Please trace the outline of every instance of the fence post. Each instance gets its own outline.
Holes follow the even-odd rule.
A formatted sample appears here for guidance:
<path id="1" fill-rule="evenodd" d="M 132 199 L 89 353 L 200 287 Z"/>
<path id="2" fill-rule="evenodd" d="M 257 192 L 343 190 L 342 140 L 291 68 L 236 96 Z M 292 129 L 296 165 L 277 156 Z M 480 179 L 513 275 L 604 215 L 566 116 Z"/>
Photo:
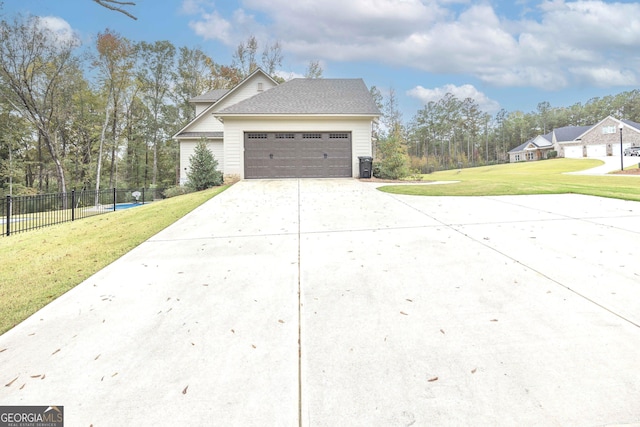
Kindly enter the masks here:
<path id="1" fill-rule="evenodd" d="M 113 211 L 116 211 L 116 188 L 113 188 Z"/>
<path id="2" fill-rule="evenodd" d="M 7 195 L 7 203 L 6 224 L 6 236 L 10 236 L 11 213 L 12 211 L 12 200 L 10 195 Z"/>
<path id="3" fill-rule="evenodd" d="M 144 206 L 145 202 L 145 189 L 143 186 L 142 191 L 142 203 Z"/>
<path id="4" fill-rule="evenodd" d="M 72 209 L 71 207 L 72 213 L 72 221 L 76 220 L 75 219 L 75 189 L 72 189 L 71 195 Z"/>

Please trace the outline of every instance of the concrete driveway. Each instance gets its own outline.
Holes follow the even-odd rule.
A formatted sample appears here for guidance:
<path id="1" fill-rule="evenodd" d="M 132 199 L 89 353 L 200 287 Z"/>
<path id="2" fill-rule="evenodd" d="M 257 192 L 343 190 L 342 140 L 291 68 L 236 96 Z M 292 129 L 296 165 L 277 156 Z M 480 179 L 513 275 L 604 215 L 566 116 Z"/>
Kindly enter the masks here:
<path id="1" fill-rule="evenodd" d="M 575 172 L 568 172 L 565 174 L 578 175 L 605 175 L 615 171 L 619 171 L 623 166 L 625 169 L 637 166 L 640 162 L 640 158 L 636 156 L 623 156 L 621 161 L 621 156 L 607 156 L 605 157 L 598 157 L 584 158 L 591 160 L 595 159 L 603 162 L 604 163 L 600 166 Z M 630 176 L 628 175 L 612 175 L 615 176 Z"/>
<path id="2" fill-rule="evenodd" d="M 68 426 L 178 425 L 265 426 L 555 425 L 566 426 L 640 425 L 640 203 L 576 195 L 477 197 L 419 197 L 391 195 L 377 191 L 374 184 L 347 180 L 242 181 L 78 286 L 0 338 L 0 405 L 63 405 Z"/>

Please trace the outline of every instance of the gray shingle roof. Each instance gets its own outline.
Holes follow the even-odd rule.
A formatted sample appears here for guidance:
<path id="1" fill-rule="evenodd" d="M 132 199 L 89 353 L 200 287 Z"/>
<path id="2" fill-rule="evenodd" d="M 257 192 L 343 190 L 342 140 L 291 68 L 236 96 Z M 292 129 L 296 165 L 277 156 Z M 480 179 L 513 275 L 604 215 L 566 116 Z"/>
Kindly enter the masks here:
<path id="1" fill-rule="evenodd" d="M 533 140 L 530 140 L 508 151 L 508 153 L 512 153 L 524 151 L 525 147 L 529 145 Z"/>
<path id="2" fill-rule="evenodd" d="M 377 116 L 381 114 L 363 80 L 359 79 L 294 79 L 219 111 L 214 115 L 287 114 L 327 114 L 350 115 L 368 115 Z"/>
<path id="3" fill-rule="evenodd" d="M 629 126 L 634 128 L 638 130 L 640 130 L 640 124 L 632 121 L 630 120 L 620 120 L 624 123 Z"/>
<path id="4" fill-rule="evenodd" d="M 573 141 L 575 140 L 584 133 L 592 128 L 594 126 L 566 126 L 568 127 L 563 127 L 555 129 L 554 130 L 555 135 L 558 142 L 569 141 Z"/>
<path id="5" fill-rule="evenodd" d="M 189 101 L 193 103 L 206 102 L 215 102 L 222 98 L 225 94 L 229 92 L 229 89 L 214 89 L 202 95 L 200 95 L 190 99 Z"/>

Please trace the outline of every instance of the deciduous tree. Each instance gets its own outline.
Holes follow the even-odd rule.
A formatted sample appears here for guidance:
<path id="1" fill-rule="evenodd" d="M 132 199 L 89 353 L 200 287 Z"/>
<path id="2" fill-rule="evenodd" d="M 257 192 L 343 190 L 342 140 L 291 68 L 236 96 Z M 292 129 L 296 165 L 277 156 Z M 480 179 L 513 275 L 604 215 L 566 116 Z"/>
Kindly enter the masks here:
<path id="1" fill-rule="evenodd" d="M 33 125 L 46 148 L 54 165 L 59 191 L 66 192 L 66 184 L 65 173 L 61 158 L 60 148 L 56 142 L 55 128 L 56 124 L 56 106 L 61 103 L 62 89 L 66 70 L 73 65 L 76 59 L 73 55 L 73 50 L 78 44 L 77 39 L 60 37 L 48 28 L 36 17 L 23 18 L 19 16 L 10 23 L 4 20 L 0 22 L 0 78 L 4 82 L 0 86 L 0 90 L 16 111 Z"/>

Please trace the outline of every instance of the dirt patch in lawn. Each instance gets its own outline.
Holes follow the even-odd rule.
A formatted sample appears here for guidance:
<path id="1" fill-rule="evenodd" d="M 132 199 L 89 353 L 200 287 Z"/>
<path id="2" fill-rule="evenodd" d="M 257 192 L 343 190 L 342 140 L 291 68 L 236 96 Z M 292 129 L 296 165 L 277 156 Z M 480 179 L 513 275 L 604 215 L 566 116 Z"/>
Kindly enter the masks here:
<path id="1" fill-rule="evenodd" d="M 613 173 L 613 174 L 622 175 L 635 175 L 640 176 L 640 168 L 636 168 L 632 169 L 626 169 L 622 171 L 618 171 Z"/>

